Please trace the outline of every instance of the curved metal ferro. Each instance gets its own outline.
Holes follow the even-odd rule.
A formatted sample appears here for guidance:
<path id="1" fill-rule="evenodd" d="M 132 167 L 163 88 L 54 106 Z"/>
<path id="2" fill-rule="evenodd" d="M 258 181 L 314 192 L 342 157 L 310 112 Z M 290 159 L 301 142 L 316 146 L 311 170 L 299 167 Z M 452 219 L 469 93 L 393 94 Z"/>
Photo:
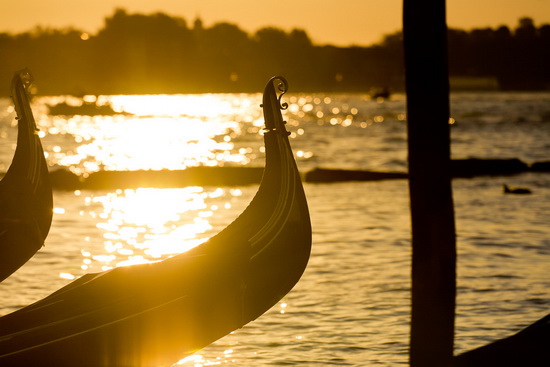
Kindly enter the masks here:
<path id="1" fill-rule="evenodd" d="M 274 76 L 268 82 L 264 91 L 264 96 L 262 106 L 267 112 L 264 117 L 266 121 L 264 132 L 267 133 L 280 133 L 286 135 L 291 135 L 285 128 L 286 121 L 282 119 L 281 110 L 286 110 L 289 106 L 287 102 L 282 103 L 282 97 L 288 90 L 288 82 L 283 76 Z"/>
<path id="2" fill-rule="evenodd" d="M 24 87 L 25 91 L 26 91 L 28 96 L 30 97 L 30 92 L 29 90 L 34 80 L 33 76 L 28 68 L 26 68 L 16 72 L 16 75 L 20 78 L 21 82 Z"/>
<path id="3" fill-rule="evenodd" d="M 284 77 L 280 76 L 275 76 L 271 78 L 270 82 L 280 81 L 277 85 L 277 90 L 282 93 L 277 97 L 277 99 L 279 104 L 279 108 L 282 110 L 286 110 L 289 106 L 286 102 L 282 103 L 281 101 L 283 96 L 288 90 L 288 83 L 287 81 Z"/>

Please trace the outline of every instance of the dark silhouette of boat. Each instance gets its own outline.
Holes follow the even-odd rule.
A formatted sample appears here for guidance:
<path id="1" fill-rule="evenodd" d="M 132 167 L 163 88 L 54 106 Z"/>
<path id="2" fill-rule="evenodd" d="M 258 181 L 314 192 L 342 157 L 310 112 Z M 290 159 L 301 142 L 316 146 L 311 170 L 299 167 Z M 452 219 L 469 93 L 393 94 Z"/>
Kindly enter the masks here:
<path id="1" fill-rule="evenodd" d="M 15 73 L 12 82 L 12 96 L 18 120 L 18 129 L 17 146 L 12 163 L 0 183 L 0 282 L 8 277 L 31 258 L 43 245 L 50 228 L 52 217 L 52 190 L 50 184 L 48 170 L 40 140 L 29 102 L 28 89 L 32 82 L 32 77 L 26 69 Z"/>
<path id="2" fill-rule="evenodd" d="M 390 99 L 391 95 L 391 93 L 389 89 L 385 87 L 381 88 L 372 88 L 370 92 L 370 96 L 372 100 L 386 100 Z"/>
<path id="3" fill-rule="evenodd" d="M 53 116 L 73 116 L 77 115 L 88 116 L 100 116 L 125 115 L 132 115 L 127 112 L 121 112 L 115 111 L 110 103 L 104 104 L 99 104 L 96 102 L 90 102 L 82 101 L 82 103 L 77 105 L 68 104 L 67 102 L 63 102 L 53 105 L 48 105 L 49 114 Z"/>
<path id="4" fill-rule="evenodd" d="M 508 194 L 531 194 L 532 192 L 529 188 L 523 187 L 512 187 L 505 184 L 503 184 L 503 193 Z"/>
<path id="5" fill-rule="evenodd" d="M 151 366 L 170 365 L 258 317 L 280 300 L 299 280 L 308 262 L 311 246 L 311 225 L 305 196 L 282 117 L 280 99 L 287 89 L 287 83 L 281 76 L 270 80 L 264 91 L 263 106 L 266 124 L 265 134 L 266 164 L 262 181 L 255 197 L 245 211 L 224 230 L 196 248 L 160 262 L 116 268 L 106 272 L 85 275 L 40 301 L 0 318 L 0 366 L 61 366 L 98 367 Z"/>

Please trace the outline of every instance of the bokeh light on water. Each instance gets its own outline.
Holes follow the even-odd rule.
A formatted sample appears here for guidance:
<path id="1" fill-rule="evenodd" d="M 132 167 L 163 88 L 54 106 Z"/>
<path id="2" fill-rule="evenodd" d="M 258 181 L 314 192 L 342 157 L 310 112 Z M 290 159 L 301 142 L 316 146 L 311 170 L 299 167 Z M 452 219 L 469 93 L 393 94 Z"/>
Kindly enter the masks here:
<path id="1" fill-rule="evenodd" d="M 90 116 L 77 115 L 73 116 L 55 116 L 41 115 L 41 127 L 46 130 L 48 136 L 47 141 L 53 144 L 47 149 L 49 164 L 65 167 L 78 174 L 84 174 L 101 170 L 157 170 L 168 169 L 173 170 L 202 165 L 209 166 L 223 165 L 227 163 L 241 165 L 249 163 L 252 150 L 241 147 L 232 140 L 242 135 L 242 130 L 247 124 L 257 134 L 263 121 L 260 108 L 251 109 L 250 105 L 256 100 L 250 98 L 236 99 L 227 95 L 212 95 L 200 96 L 196 95 L 176 96 L 153 95 L 151 96 L 117 96 L 98 98 L 98 103 L 109 104 L 115 110 L 125 114 Z M 51 98 L 42 97 L 41 102 L 47 105 L 54 104 L 59 97 Z M 257 138 L 257 145 L 262 144 Z"/>
<path id="2" fill-rule="evenodd" d="M 120 190 L 112 192 L 99 193 L 90 191 L 75 191 L 73 200 L 81 203 L 75 208 L 57 206 L 55 211 L 58 217 L 71 216 L 78 216 L 81 222 L 95 222 L 95 236 L 85 236 L 79 247 L 82 259 L 80 267 L 74 274 L 63 272 L 62 277 L 70 279 L 88 272 L 108 270 L 115 267 L 158 261 L 186 251 L 200 244 L 219 231 L 221 226 L 215 216 L 234 217 L 238 214 L 233 210 L 233 203 L 242 199 L 242 191 L 237 188 L 193 187 L 166 189 L 147 188 Z M 251 200 L 248 196 L 243 200 Z"/>

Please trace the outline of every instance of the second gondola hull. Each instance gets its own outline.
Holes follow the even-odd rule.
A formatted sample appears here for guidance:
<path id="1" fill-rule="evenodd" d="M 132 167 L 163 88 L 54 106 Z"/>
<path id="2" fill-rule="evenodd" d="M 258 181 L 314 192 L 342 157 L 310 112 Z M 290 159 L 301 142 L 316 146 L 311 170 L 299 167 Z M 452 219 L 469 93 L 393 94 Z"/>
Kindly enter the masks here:
<path id="1" fill-rule="evenodd" d="M 15 73 L 12 83 L 12 96 L 18 120 L 18 131 L 17 146 L 13 160 L 6 174 L 0 182 L 0 282 L 9 276 L 29 260 L 43 245 L 50 228 L 53 211 L 52 191 L 49 178 L 49 173 L 37 129 L 29 102 L 28 89 L 32 82 L 32 78 L 26 69 Z"/>

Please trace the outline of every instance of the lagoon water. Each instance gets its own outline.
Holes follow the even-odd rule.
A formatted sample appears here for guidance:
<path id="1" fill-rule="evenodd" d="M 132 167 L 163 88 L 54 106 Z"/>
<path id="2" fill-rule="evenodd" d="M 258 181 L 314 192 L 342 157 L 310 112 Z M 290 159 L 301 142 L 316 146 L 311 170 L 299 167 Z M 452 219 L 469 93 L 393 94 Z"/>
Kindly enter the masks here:
<path id="1" fill-rule="evenodd" d="M 182 366 L 268 366 L 285 365 L 308 366 L 406 366 L 410 307 L 410 225 L 407 181 L 390 181 L 305 184 L 313 226 L 313 252 L 306 272 L 293 291 L 260 318 L 176 364 Z M 85 273 L 165 258 L 197 245 L 228 225 L 249 203 L 258 186 L 231 187 L 189 187 L 165 189 L 54 191 L 54 220 L 44 248 L 22 268 L 0 285 L 0 314 L 6 314 L 42 298 Z M 99 96 L 97 103 L 111 103 L 114 109 L 130 113 L 111 116 L 49 116 L 47 104 L 80 102 L 71 97 L 38 97 L 33 100 L 33 108 L 51 170 L 62 167 L 84 176 L 97 170 L 178 169 L 199 165 L 263 165 L 261 94 L 215 94 L 209 95 Z M 456 353 L 462 352 L 508 335 L 550 312 L 550 173 L 525 173 L 511 176 L 486 176 L 453 180 L 458 252 L 458 286 L 456 328 Z M 406 172 L 405 97 L 398 94 L 388 101 L 374 101 L 365 95 L 321 95 L 291 94 L 284 97 L 290 105 L 285 114 L 299 168 L 303 173 L 317 167 Z M 527 163 L 550 160 L 550 93 L 453 93 L 452 97 L 452 158 L 518 158 Z M 5 172 L 11 161 L 16 139 L 14 112 L 8 99 L 0 99 L 0 172 Z M 502 184 L 530 187 L 532 195 L 503 195 Z"/>

